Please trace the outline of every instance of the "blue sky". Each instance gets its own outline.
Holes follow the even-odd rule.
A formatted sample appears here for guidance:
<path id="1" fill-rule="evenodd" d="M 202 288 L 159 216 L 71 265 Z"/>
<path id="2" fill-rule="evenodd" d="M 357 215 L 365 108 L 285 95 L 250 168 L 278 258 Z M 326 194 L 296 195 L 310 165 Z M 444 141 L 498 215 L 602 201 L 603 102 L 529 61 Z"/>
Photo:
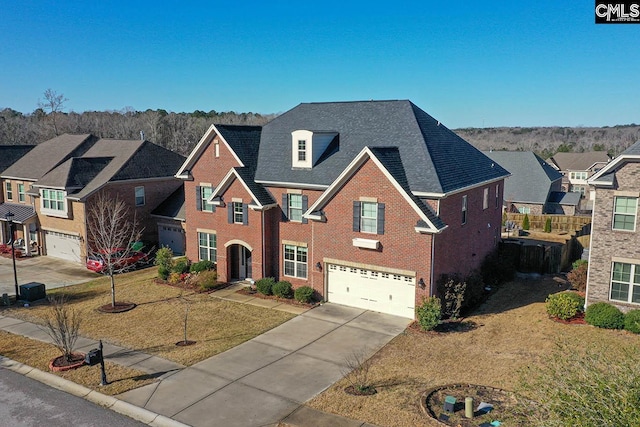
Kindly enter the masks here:
<path id="1" fill-rule="evenodd" d="M 640 123 L 640 25 L 594 25 L 594 1 L 549 1 L 511 2 L 499 1 L 469 2 L 399 1 L 395 2 L 325 1 L 245 1 L 241 2 L 197 1 L 97 1 L 93 2 L 0 0 L 0 106 L 31 113 L 48 87 L 67 97 L 66 111 L 106 110 L 162 108 L 174 112 L 201 110 L 271 113 L 283 112 L 302 102 L 384 99 L 409 99 L 450 128 L 494 126 L 593 126 Z"/>

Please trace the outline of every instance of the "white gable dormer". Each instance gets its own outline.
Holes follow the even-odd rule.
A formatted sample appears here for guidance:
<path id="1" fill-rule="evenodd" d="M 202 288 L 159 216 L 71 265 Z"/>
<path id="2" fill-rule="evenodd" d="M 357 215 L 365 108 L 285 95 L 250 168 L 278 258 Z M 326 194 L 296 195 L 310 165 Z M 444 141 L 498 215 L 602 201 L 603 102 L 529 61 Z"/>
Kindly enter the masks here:
<path id="1" fill-rule="evenodd" d="M 325 151 L 333 139 L 337 136 L 338 132 L 328 131 L 297 130 L 292 132 L 292 168 L 306 168 L 310 169 L 314 166 Z"/>

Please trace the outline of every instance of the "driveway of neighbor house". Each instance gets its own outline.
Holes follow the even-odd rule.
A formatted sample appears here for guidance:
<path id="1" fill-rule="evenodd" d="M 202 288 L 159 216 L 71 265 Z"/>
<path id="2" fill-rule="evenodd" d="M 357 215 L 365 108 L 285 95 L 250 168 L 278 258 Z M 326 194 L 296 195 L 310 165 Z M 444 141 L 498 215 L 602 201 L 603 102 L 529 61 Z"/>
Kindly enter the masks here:
<path id="1" fill-rule="evenodd" d="M 27 257 L 16 259 L 16 268 L 18 285 L 34 282 L 45 284 L 45 288 L 49 289 L 81 283 L 100 277 L 101 276 L 88 270 L 81 264 L 45 256 L 38 256 L 36 257 Z M 5 293 L 12 295 L 15 293 L 15 283 L 12 262 L 11 258 L 0 257 L 0 294 Z"/>
<path id="2" fill-rule="evenodd" d="M 274 425 L 294 413 L 305 402 L 323 391 L 341 378 L 347 370 L 346 361 L 354 352 L 369 358 L 406 328 L 410 320 L 402 318 L 329 303 L 308 311 L 277 327 L 238 346 L 164 378 L 159 382 L 116 396 L 120 399 L 195 427 L 217 425 L 251 427 Z"/>

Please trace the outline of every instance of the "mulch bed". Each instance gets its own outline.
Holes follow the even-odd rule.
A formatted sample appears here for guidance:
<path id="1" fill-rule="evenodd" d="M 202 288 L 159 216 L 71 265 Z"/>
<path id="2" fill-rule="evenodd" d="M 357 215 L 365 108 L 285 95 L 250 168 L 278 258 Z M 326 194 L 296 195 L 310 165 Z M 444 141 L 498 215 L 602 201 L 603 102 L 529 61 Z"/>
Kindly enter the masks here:
<path id="1" fill-rule="evenodd" d="M 585 313 L 583 312 L 584 313 L 579 313 L 575 316 L 569 319 L 565 320 L 555 317 L 550 317 L 553 321 L 564 324 L 580 325 L 584 325 L 588 323 L 584 320 Z"/>
<path id="2" fill-rule="evenodd" d="M 72 353 L 69 361 L 64 355 L 56 357 L 50 361 L 49 367 L 51 371 L 56 372 L 66 371 L 68 370 L 75 369 L 85 364 L 85 353 Z"/>
<path id="3" fill-rule="evenodd" d="M 250 295 L 257 298 L 268 300 L 273 300 L 291 305 L 312 308 L 317 306 L 321 303 L 318 302 L 305 304 L 298 301 L 294 299 L 281 298 L 274 295 L 265 295 L 255 290 L 250 289 L 248 286 L 239 290 L 235 292 L 242 295 Z"/>
<path id="4" fill-rule="evenodd" d="M 429 334 L 436 335 L 450 333 L 459 333 L 471 331 L 483 325 L 470 320 L 458 319 L 456 320 L 444 320 L 433 329 L 429 331 L 425 331 L 422 329 L 417 321 L 414 321 L 407 327 L 412 331 L 417 333 L 429 335 Z"/>
<path id="5" fill-rule="evenodd" d="M 124 312 L 129 311 L 136 307 L 136 303 L 124 302 L 116 302 L 115 305 L 109 304 L 104 305 L 99 307 L 98 311 L 105 313 L 120 313 Z"/>
<path id="6" fill-rule="evenodd" d="M 158 284 L 165 285 L 194 292 L 195 293 L 211 293 L 215 291 L 223 289 L 231 285 L 223 282 L 217 284 L 213 287 L 208 289 L 203 289 L 199 286 L 195 284 L 182 281 L 177 283 L 173 284 L 168 281 L 159 278 L 155 278 L 153 283 Z"/>

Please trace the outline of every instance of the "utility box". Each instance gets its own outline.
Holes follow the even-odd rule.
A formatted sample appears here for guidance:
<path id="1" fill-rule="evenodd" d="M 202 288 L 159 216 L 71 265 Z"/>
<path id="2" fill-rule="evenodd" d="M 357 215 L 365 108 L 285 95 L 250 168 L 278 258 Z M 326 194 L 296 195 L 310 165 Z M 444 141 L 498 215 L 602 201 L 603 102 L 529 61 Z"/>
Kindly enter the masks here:
<path id="1" fill-rule="evenodd" d="M 85 356 L 85 363 L 90 366 L 96 365 L 96 364 L 100 363 L 101 359 L 101 351 L 98 349 L 91 349 Z"/>
<path id="2" fill-rule="evenodd" d="M 35 282 L 31 282 L 26 284 L 20 285 L 20 299 L 25 300 L 30 302 L 46 298 L 45 284 Z"/>

